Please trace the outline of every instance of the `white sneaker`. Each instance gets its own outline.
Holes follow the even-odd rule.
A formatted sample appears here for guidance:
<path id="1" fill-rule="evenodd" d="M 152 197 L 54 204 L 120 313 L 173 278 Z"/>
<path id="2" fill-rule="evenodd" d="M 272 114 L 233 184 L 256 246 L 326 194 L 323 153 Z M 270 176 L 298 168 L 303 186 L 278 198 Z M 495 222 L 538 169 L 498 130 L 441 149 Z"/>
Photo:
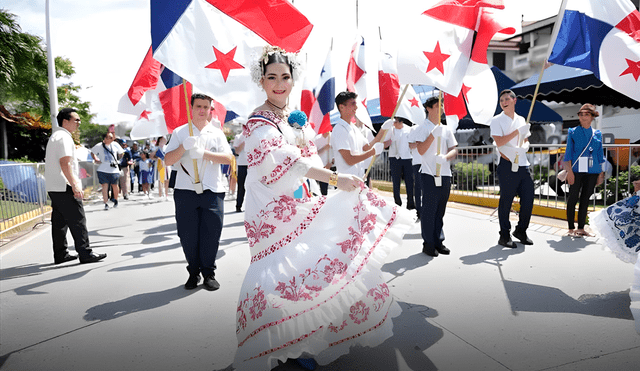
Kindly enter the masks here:
<path id="1" fill-rule="evenodd" d="M 150 193 L 149 192 L 148 197 L 149 199 L 153 199 L 154 198 L 152 194 Z"/>

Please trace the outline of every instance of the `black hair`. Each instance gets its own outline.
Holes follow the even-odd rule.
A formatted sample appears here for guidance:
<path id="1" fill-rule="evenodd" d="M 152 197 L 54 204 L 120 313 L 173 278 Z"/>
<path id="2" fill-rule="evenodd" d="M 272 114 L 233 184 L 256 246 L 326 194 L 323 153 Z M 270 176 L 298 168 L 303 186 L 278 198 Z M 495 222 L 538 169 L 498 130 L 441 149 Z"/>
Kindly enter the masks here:
<path id="1" fill-rule="evenodd" d="M 70 120 L 71 118 L 71 114 L 72 112 L 76 112 L 77 114 L 77 110 L 75 108 L 67 107 L 60 110 L 57 116 L 57 121 L 59 126 L 62 126 L 63 120 Z"/>
<path id="2" fill-rule="evenodd" d="M 209 101 L 210 104 L 212 100 L 212 98 L 204 94 L 200 93 L 193 93 L 191 97 L 191 104 L 193 107 L 194 102 L 196 99 L 200 99 Z"/>
<path id="3" fill-rule="evenodd" d="M 354 92 L 346 91 L 342 91 L 344 92 L 341 92 L 336 96 L 335 101 L 336 105 L 338 106 L 345 103 L 347 101 L 351 99 L 356 99 L 358 95 Z"/>
<path id="4" fill-rule="evenodd" d="M 267 60 L 268 61 L 260 60 L 261 72 L 262 76 L 264 76 L 266 72 L 266 67 L 271 64 L 277 63 L 281 63 L 286 64 L 288 67 L 289 65 L 290 73 L 293 77 L 293 73 L 294 67 L 290 62 L 288 57 L 280 52 L 276 51 L 268 55 Z"/>
<path id="5" fill-rule="evenodd" d="M 409 126 L 413 126 L 413 124 L 410 120 L 403 117 L 397 116 L 395 116 L 395 119 L 400 122 Z"/>
<path id="6" fill-rule="evenodd" d="M 427 99 L 423 105 L 424 108 L 431 108 L 438 103 L 439 99 L 438 97 L 431 97 Z"/>
<path id="7" fill-rule="evenodd" d="M 509 89 L 505 89 L 500 92 L 499 97 L 501 97 L 506 94 L 508 94 L 510 97 L 515 99 L 516 98 L 516 94 L 511 90 Z"/>

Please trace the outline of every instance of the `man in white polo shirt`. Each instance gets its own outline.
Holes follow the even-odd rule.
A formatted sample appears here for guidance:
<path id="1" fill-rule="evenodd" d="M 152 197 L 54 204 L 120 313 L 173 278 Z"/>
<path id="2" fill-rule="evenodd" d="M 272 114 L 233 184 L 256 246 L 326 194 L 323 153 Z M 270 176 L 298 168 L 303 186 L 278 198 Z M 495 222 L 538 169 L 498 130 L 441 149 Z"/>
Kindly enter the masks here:
<path id="1" fill-rule="evenodd" d="M 46 189 L 51 200 L 52 211 L 51 218 L 51 226 L 54 256 L 54 263 L 59 264 L 79 258 L 81 263 L 97 262 L 105 258 L 107 254 L 95 254 L 90 247 L 85 214 L 83 206 L 83 191 L 81 182 L 78 176 L 78 162 L 75 152 L 75 144 L 71 135 L 79 127 L 81 120 L 76 110 L 72 108 L 63 108 L 56 117 L 60 128 L 55 129 L 49 140 L 46 148 L 45 163 L 45 171 Z M 70 229 L 78 256 L 69 254 L 66 236 Z"/>
<path id="2" fill-rule="evenodd" d="M 534 244 L 528 237 L 526 233 L 532 213 L 534 197 L 534 185 L 529 170 L 529 164 L 526 154 L 529 147 L 530 125 L 520 116 L 515 113 L 516 95 L 510 90 L 504 90 L 500 95 L 500 105 L 503 111 L 492 119 L 490 126 L 491 134 L 497 147 L 501 157 L 498 165 L 497 172 L 500 185 L 500 195 L 498 211 L 500 230 L 499 245 L 511 248 L 517 247 L 510 237 L 511 224 L 509 220 L 509 215 L 514 197 L 518 195 L 520 199 L 519 221 L 513 234 L 523 245 L 530 245 Z"/>
<path id="3" fill-rule="evenodd" d="M 340 116 L 332 131 L 330 142 L 334 155 L 334 159 L 337 173 L 354 175 L 359 177 L 363 177 L 366 170 L 362 165 L 363 161 L 373 156 L 381 153 L 383 149 L 383 144 L 379 142 L 380 138 L 376 137 L 372 142 L 364 146 L 360 146 L 356 130 L 359 130 L 351 124 L 357 110 L 356 93 L 346 91 L 338 94 L 335 100 Z"/>
<path id="4" fill-rule="evenodd" d="M 189 125 L 185 124 L 175 129 L 166 148 L 165 162 L 168 167 L 174 165 L 177 172 L 174 195 L 177 230 L 187 262 L 189 277 L 184 286 L 189 290 L 196 288 L 202 274 L 204 278 L 203 286 L 210 291 L 217 290 L 220 286 L 215 277 L 215 260 L 218 250 L 223 224 L 225 188 L 226 182 L 220 164 L 230 164 L 233 158 L 231 149 L 223 132 L 208 121 L 212 98 L 202 94 L 193 94 L 191 98 L 191 108 L 193 115 L 193 136 L 189 135 Z M 198 179 L 194 168 L 194 159 L 197 165 Z"/>

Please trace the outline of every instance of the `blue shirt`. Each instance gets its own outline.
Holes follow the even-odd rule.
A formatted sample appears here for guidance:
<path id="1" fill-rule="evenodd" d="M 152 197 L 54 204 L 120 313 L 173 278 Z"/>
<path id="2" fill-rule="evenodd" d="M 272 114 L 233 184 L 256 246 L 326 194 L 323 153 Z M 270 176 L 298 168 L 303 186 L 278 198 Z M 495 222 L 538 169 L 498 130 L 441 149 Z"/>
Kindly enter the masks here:
<path id="1" fill-rule="evenodd" d="M 582 153 L 582 157 L 593 159 L 592 164 L 588 169 L 588 173 L 595 174 L 600 174 L 603 170 L 602 165 L 605 161 L 603 152 L 601 131 L 591 128 L 585 129 L 581 126 L 579 126 L 569 129 L 568 133 L 566 150 L 565 154 L 564 161 L 571 161 L 574 172 L 578 172 L 578 158 Z M 584 150 L 588 143 L 589 144 L 588 148 Z M 593 139 L 591 139 L 592 133 L 593 135 Z"/>

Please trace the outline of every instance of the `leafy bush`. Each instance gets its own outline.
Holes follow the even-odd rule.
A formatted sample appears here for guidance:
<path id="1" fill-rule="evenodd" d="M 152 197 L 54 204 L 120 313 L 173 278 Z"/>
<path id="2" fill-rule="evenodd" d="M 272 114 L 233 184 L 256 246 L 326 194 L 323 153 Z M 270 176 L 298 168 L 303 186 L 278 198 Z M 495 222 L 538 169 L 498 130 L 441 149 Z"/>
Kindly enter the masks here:
<path id="1" fill-rule="evenodd" d="M 613 204 L 616 200 L 620 200 L 630 196 L 633 192 L 634 188 L 632 184 L 629 184 L 629 173 L 637 177 L 640 176 L 640 166 L 636 165 L 631 165 L 629 171 L 623 171 L 619 172 L 617 177 L 612 177 L 608 179 L 606 187 L 600 191 L 601 194 L 606 201 L 607 205 Z"/>
<path id="2" fill-rule="evenodd" d="M 489 180 L 490 174 L 489 166 L 485 164 L 481 164 L 477 162 L 469 163 L 458 162 L 454 166 L 454 181 L 458 190 L 475 190 L 477 186 L 487 184 Z"/>
<path id="3" fill-rule="evenodd" d="M 538 181 L 542 184 L 546 183 L 550 175 L 555 175 L 555 171 L 549 171 L 548 167 L 540 165 L 534 165 L 533 169 L 534 175 L 534 181 Z"/>

